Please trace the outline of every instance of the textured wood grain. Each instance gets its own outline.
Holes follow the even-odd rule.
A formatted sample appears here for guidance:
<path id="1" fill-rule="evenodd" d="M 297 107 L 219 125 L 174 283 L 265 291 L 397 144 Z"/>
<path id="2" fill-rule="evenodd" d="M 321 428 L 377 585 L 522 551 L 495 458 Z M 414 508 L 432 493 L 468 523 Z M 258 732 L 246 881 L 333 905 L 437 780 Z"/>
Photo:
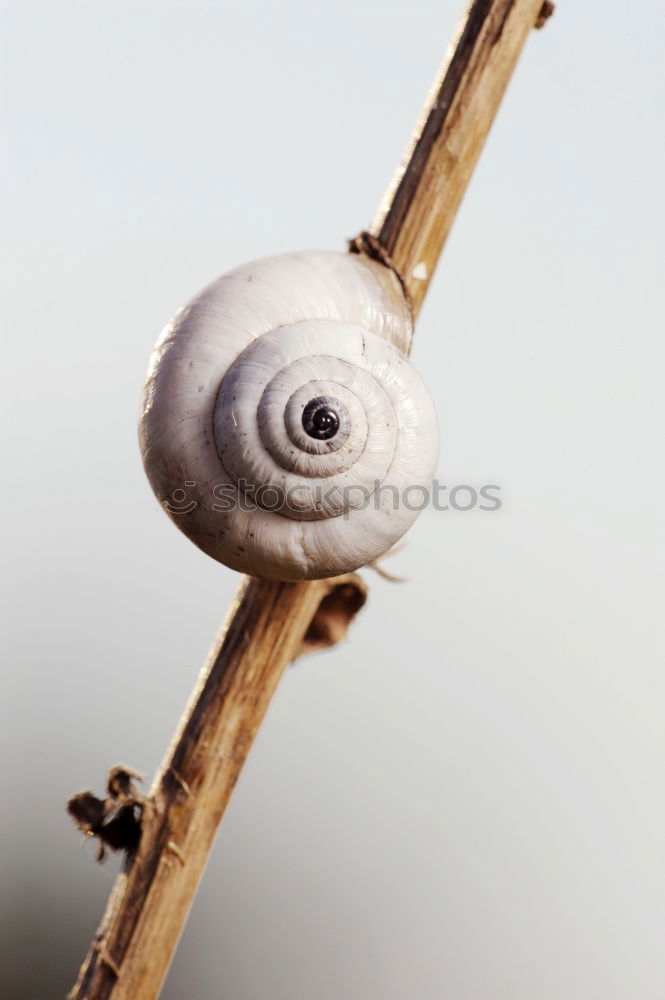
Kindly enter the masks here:
<path id="1" fill-rule="evenodd" d="M 354 575 L 308 583 L 277 583 L 255 579 L 245 581 L 211 654 L 144 806 L 140 844 L 118 877 L 105 913 L 70 998 L 140 1000 L 157 996 L 223 814 L 242 767 L 283 671 L 299 653 L 331 644 L 342 637 L 349 622 L 365 600 L 365 585 Z"/>
<path id="2" fill-rule="evenodd" d="M 139 850 L 127 857 L 70 998 L 76 1000 L 154 1000 L 160 989 L 225 808 L 271 698 L 287 665 L 302 651 L 320 648 L 338 641 L 353 614 L 364 601 L 364 586 L 353 577 L 291 584 L 252 580 L 244 583 L 189 704 L 144 807 Z M 440 73 L 406 157 L 372 227 L 352 243 L 351 249 L 379 260 L 397 273 L 415 316 L 419 310 L 463 194 L 529 29 L 546 16 L 542 0 L 476 0 L 465 16 Z"/>
<path id="3" fill-rule="evenodd" d="M 522 48 L 531 29 L 542 24 L 554 7 L 539 0 L 474 0 L 464 16 L 434 83 L 430 96 L 403 160 L 366 237 L 353 242 L 352 248 L 381 260 L 381 253 L 373 249 L 377 244 L 400 278 L 411 303 L 414 319 L 420 309 L 464 193 Z"/>

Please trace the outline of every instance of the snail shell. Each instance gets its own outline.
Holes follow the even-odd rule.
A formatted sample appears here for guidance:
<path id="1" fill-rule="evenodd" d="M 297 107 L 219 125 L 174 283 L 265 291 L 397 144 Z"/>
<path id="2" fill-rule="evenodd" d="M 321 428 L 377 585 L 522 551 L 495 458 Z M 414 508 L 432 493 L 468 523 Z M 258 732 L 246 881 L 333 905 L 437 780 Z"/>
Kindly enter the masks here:
<path id="1" fill-rule="evenodd" d="M 147 375 L 140 426 L 140 441 L 145 469 L 156 495 L 179 528 L 206 553 L 234 569 L 273 579 L 297 580 L 327 577 L 356 569 L 380 556 L 404 533 L 416 517 L 418 504 L 403 502 L 409 487 L 429 488 L 437 460 L 438 436 L 433 403 L 419 376 L 398 347 L 409 343 L 412 322 L 398 281 L 386 267 L 352 254 L 307 252 L 272 257 L 240 267 L 212 283 L 177 314 L 156 345 Z"/>

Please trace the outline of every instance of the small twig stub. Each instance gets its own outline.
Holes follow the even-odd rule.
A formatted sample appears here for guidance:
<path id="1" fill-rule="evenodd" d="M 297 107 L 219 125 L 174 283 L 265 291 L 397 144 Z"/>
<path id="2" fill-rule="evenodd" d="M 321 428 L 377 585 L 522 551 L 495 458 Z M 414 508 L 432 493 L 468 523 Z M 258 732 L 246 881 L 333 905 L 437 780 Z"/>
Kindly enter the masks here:
<path id="1" fill-rule="evenodd" d="M 538 14 L 535 24 L 535 29 L 541 29 L 545 24 L 547 20 L 551 17 L 555 10 L 555 4 L 549 0 L 544 0 L 541 8 Z"/>
<path id="2" fill-rule="evenodd" d="M 67 802 L 67 809 L 77 827 L 88 837 L 96 837 L 99 841 L 98 861 L 104 861 L 106 848 L 116 851 L 122 850 L 130 854 L 135 852 L 140 841 L 141 821 L 145 800 L 134 784 L 134 780 L 143 781 L 143 776 L 130 768 L 120 765 L 112 768 L 107 776 L 107 798 L 101 799 L 88 790 L 76 794 Z"/>

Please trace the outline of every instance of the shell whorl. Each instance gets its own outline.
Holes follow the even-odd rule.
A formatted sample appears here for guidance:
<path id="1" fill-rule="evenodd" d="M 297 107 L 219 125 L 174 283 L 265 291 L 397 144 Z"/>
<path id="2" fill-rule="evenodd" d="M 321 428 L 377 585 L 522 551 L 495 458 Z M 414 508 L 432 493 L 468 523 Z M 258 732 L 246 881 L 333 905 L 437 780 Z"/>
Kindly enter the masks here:
<path id="1" fill-rule="evenodd" d="M 176 524 L 205 552 L 233 568 L 254 575 L 287 580 L 319 578 L 356 569 L 381 555 L 406 531 L 418 513 L 401 502 L 405 489 L 416 484 L 428 488 L 437 462 L 438 438 L 433 404 L 418 375 L 399 348 L 408 344 L 412 323 L 397 279 L 383 266 L 350 254 L 308 252 L 268 258 L 236 269 L 211 284 L 178 313 L 157 343 L 148 372 L 139 431 L 144 464 L 154 491 Z"/>

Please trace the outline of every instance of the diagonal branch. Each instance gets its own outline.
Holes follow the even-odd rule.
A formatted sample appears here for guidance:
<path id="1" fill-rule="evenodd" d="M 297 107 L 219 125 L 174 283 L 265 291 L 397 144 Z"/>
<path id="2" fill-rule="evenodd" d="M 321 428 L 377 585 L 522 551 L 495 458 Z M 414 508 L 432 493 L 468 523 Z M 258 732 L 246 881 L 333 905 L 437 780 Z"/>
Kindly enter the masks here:
<path id="1" fill-rule="evenodd" d="M 148 799 L 142 800 L 141 835 L 137 851 L 129 851 L 126 863 L 119 877 L 70 998 L 141 1000 L 156 997 L 193 898 L 219 824 L 250 747 L 284 670 L 299 654 L 341 638 L 346 626 L 365 601 L 365 585 L 354 575 L 293 585 L 246 578 L 204 668 L 177 732 L 156 777 Z M 85 801 L 91 793 L 83 793 L 71 802 Z"/>
<path id="2" fill-rule="evenodd" d="M 391 266 L 399 276 L 415 317 L 419 311 L 472 173 L 528 34 L 533 27 L 541 27 L 553 11 L 553 4 L 539 0 L 475 0 L 464 15 L 433 85 L 430 95 L 403 159 L 385 196 L 369 231 L 352 241 L 351 251 L 362 252 Z"/>
<path id="3" fill-rule="evenodd" d="M 300 652 L 335 643 L 365 599 L 365 587 L 355 576 L 307 583 L 277 583 L 254 579 L 244 581 L 147 799 L 141 800 L 141 827 L 138 848 L 130 849 L 69 1000 L 155 1000 L 165 975 L 228 800 L 282 673 Z M 529 31 L 551 11 L 551 5 L 540 0 L 475 0 L 465 15 L 432 92 L 405 159 L 370 231 L 352 240 L 351 251 L 368 254 L 394 270 L 417 316 L 470 176 Z M 111 807 L 85 792 L 84 799 L 99 821 L 83 818 L 91 833 L 103 827 Z M 135 808 L 132 798 L 119 804 L 126 810 Z"/>

